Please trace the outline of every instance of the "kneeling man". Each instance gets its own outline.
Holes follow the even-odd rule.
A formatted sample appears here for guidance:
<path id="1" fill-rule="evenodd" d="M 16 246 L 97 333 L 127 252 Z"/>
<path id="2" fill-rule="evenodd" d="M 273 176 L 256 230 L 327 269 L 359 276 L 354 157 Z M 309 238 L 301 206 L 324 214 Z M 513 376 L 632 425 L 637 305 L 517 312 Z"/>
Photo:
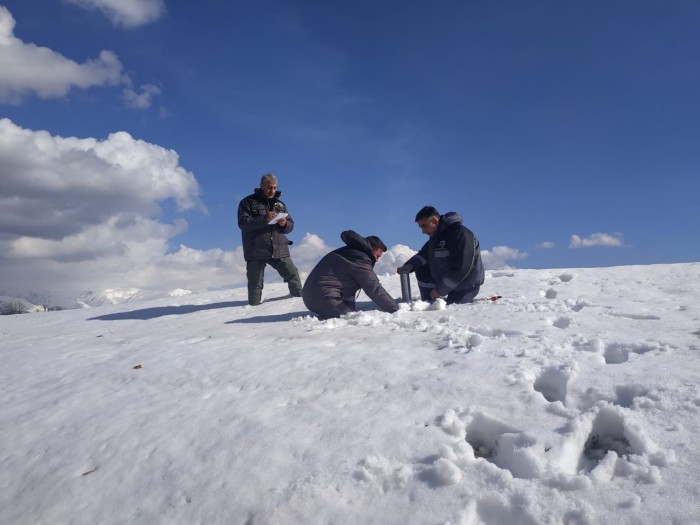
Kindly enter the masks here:
<path id="1" fill-rule="evenodd" d="M 451 212 L 441 215 L 433 206 L 426 206 L 417 213 L 415 220 L 422 232 L 430 237 L 418 253 L 397 269 L 398 274 L 415 272 L 422 300 L 427 301 L 444 297 L 447 304 L 470 303 L 476 297 L 485 278 L 485 273 L 481 257 L 479 241 L 471 230 L 464 226 L 462 216 L 455 212 Z"/>
<path id="2" fill-rule="evenodd" d="M 325 255 L 314 268 L 305 281 L 302 293 L 304 303 L 308 309 L 323 318 L 334 318 L 356 310 L 355 303 L 355 294 L 361 289 L 384 311 L 392 313 L 400 309 L 397 303 L 384 289 L 373 269 L 376 262 L 387 249 L 385 244 L 376 236 L 363 237 L 351 230 L 341 233 L 341 240 L 347 245 Z"/>

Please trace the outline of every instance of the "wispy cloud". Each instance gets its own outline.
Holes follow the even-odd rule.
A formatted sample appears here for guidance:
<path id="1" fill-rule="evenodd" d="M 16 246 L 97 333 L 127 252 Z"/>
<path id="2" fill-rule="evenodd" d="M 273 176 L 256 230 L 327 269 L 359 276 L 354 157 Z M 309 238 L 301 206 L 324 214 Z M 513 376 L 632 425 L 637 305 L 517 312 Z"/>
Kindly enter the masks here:
<path id="1" fill-rule="evenodd" d="M 574 234 L 571 237 L 569 247 L 575 249 L 601 246 L 614 247 L 623 247 L 624 243 L 621 234 L 617 233 L 610 234 L 608 233 L 594 233 L 586 237 L 582 237 L 578 235 Z"/>
<path id="2" fill-rule="evenodd" d="M 153 98 L 161 93 L 161 88 L 152 84 L 146 84 L 141 86 L 141 91 L 137 92 L 130 88 L 125 88 L 122 95 L 126 106 L 135 109 L 147 109 L 151 106 Z"/>
<path id="3" fill-rule="evenodd" d="M 0 4 L 0 81 L 0 102 L 19 104 L 26 96 L 33 94 L 45 99 L 63 97 L 74 87 L 84 89 L 95 86 L 116 85 L 130 82 L 128 78 L 122 71 L 122 66 L 117 56 L 109 51 L 102 51 L 97 59 L 89 60 L 81 64 L 67 58 L 47 48 L 24 42 L 14 36 L 15 21 L 8 9 Z"/>
<path id="4" fill-rule="evenodd" d="M 545 241 L 541 243 L 540 242 L 537 246 L 536 244 L 536 248 L 545 249 L 551 249 L 555 247 L 555 243 L 550 241 Z"/>
<path id="5" fill-rule="evenodd" d="M 101 12 L 110 19 L 114 25 L 128 29 L 154 22 L 166 13 L 165 5 L 163 0 L 64 0 L 68 3 L 89 10 L 96 10 Z"/>

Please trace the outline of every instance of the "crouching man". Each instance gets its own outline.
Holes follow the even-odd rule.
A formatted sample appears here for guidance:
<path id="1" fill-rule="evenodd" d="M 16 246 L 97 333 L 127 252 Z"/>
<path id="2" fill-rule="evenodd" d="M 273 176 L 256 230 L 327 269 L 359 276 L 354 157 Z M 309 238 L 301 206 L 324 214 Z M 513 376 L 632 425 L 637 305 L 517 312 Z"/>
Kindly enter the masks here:
<path id="1" fill-rule="evenodd" d="M 474 233 L 462 224 L 462 216 L 455 212 L 451 212 L 441 215 L 433 206 L 426 206 L 417 213 L 415 220 L 422 232 L 430 237 L 421 250 L 396 271 L 400 274 L 415 272 L 422 300 L 427 301 L 445 297 L 446 304 L 467 303 L 474 301 L 485 278 L 485 274 L 481 256 L 479 242 Z"/>
<path id="2" fill-rule="evenodd" d="M 356 310 L 355 303 L 355 295 L 360 289 L 385 312 L 393 313 L 399 309 L 398 304 L 381 285 L 373 269 L 376 262 L 387 249 L 384 243 L 376 236 L 363 237 L 351 230 L 341 233 L 341 240 L 347 245 L 325 255 L 314 268 L 305 281 L 302 292 L 303 301 L 307 308 L 322 318 L 334 318 Z"/>

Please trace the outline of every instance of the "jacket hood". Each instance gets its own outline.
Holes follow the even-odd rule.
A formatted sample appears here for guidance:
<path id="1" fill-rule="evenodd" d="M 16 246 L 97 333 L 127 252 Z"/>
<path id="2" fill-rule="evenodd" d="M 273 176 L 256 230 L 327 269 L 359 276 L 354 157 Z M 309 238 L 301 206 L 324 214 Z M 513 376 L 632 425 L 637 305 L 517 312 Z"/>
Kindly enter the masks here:
<path id="1" fill-rule="evenodd" d="M 448 212 L 443 215 L 443 220 L 448 224 L 460 223 L 461 224 L 463 223 L 463 219 L 462 215 L 457 212 Z"/>
<path id="2" fill-rule="evenodd" d="M 462 225 L 463 221 L 462 215 L 456 212 L 448 212 L 440 217 L 439 231 L 441 232 L 452 226 L 456 224 Z"/>
<path id="3" fill-rule="evenodd" d="M 341 240 L 345 243 L 347 247 L 361 252 L 369 257 L 373 267 L 376 262 L 372 253 L 371 245 L 368 240 L 352 230 L 348 230 L 341 233 Z"/>

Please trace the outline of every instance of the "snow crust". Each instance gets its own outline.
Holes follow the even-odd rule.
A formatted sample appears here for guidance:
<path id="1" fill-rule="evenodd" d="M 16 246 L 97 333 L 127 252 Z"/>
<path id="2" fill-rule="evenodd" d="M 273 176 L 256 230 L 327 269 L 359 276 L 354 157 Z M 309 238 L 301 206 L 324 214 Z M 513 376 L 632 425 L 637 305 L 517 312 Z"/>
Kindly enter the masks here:
<path id="1" fill-rule="evenodd" d="M 588 269 L 490 271 L 477 303 L 465 306 L 412 302 L 395 314 L 381 313 L 362 295 L 359 311 L 336 320 L 319 321 L 280 283 L 266 285 L 263 305 L 248 307 L 244 288 L 77 310 L 0 317 L 0 523 L 36 523 L 445 524 L 698 524 L 700 439 L 700 263 Z M 398 275 L 381 278 L 391 295 L 401 296 Z"/>

